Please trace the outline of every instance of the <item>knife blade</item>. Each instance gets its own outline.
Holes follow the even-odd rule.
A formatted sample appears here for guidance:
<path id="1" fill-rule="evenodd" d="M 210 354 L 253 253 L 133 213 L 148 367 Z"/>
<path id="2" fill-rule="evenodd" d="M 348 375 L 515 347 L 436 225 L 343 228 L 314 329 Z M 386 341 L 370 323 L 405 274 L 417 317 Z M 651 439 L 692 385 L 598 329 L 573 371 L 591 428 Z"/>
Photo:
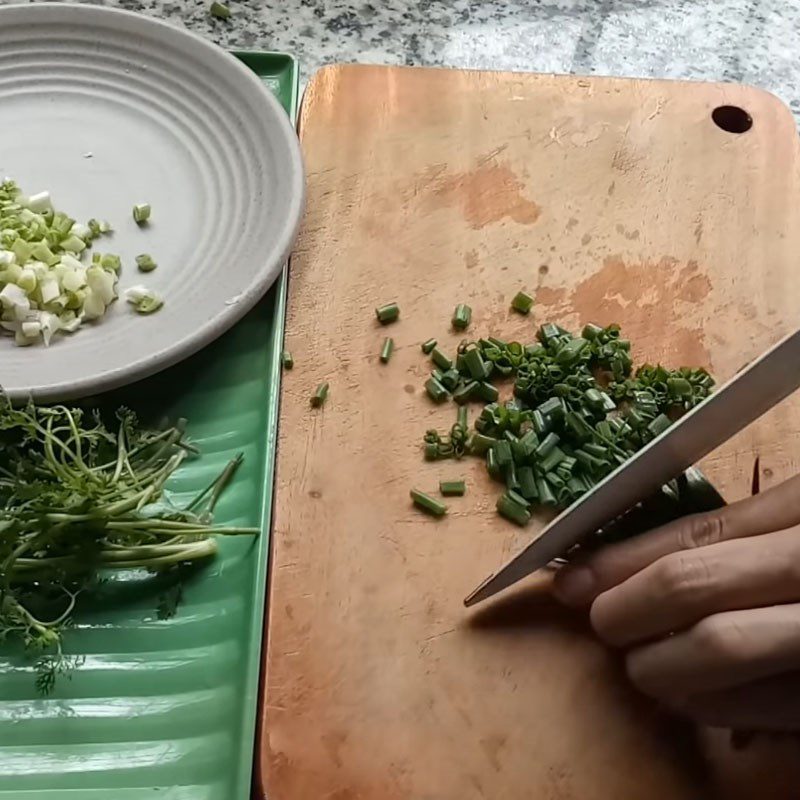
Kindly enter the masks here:
<path id="1" fill-rule="evenodd" d="M 740 371 L 716 392 L 704 400 L 574 503 L 547 526 L 538 537 L 494 574 L 490 576 L 464 600 L 466 606 L 474 605 L 509 587 L 564 554 L 588 533 L 598 529 L 650 495 L 665 483 L 678 475 L 773 407 L 800 386 L 800 329 L 784 338 Z"/>

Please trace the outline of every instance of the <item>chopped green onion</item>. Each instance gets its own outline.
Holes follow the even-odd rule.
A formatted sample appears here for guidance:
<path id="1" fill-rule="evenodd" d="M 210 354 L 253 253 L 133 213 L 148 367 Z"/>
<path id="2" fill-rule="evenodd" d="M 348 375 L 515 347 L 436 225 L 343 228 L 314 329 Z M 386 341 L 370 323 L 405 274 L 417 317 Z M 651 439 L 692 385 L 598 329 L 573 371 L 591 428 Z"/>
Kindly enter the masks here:
<path id="1" fill-rule="evenodd" d="M 466 403 L 471 398 L 478 386 L 477 381 L 472 381 L 465 384 L 453 393 L 453 398 L 456 403 Z"/>
<path id="2" fill-rule="evenodd" d="M 453 365 L 453 361 L 438 349 L 438 348 L 434 348 L 431 353 L 431 359 L 438 368 L 444 371 L 450 370 Z"/>
<path id="3" fill-rule="evenodd" d="M 448 395 L 447 389 L 435 378 L 431 376 L 425 384 L 425 389 L 428 394 L 435 402 L 440 403 L 446 399 Z"/>
<path id="4" fill-rule="evenodd" d="M 225 4 L 216 0 L 210 4 L 209 14 L 217 19 L 226 20 L 230 18 L 231 14 L 230 8 Z"/>
<path id="5" fill-rule="evenodd" d="M 447 512 L 447 506 L 443 503 L 427 494 L 415 489 L 411 489 L 410 494 L 413 501 L 414 505 L 430 515 L 437 517 L 444 516 Z"/>
<path id="6" fill-rule="evenodd" d="M 473 454 L 478 455 L 485 455 L 493 446 L 497 440 L 479 433 L 472 434 L 470 441 L 470 449 Z"/>
<path id="7" fill-rule="evenodd" d="M 138 269 L 143 272 L 150 272 L 157 268 L 157 264 L 156 263 L 149 254 L 136 255 L 135 259 Z"/>
<path id="8" fill-rule="evenodd" d="M 392 303 L 376 308 L 376 315 L 379 322 L 383 325 L 389 324 L 395 322 L 399 317 L 400 310 L 397 303 Z"/>
<path id="9" fill-rule="evenodd" d="M 134 205 L 132 213 L 134 221 L 140 226 L 144 224 L 149 220 L 151 213 L 151 209 L 150 204 L 144 203 Z"/>
<path id="10" fill-rule="evenodd" d="M 511 305 L 512 309 L 522 314 L 527 315 L 530 311 L 533 305 L 533 298 L 529 295 L 522 291 L 519 291 L 512 300 Z"/>
<path id="11" fill-rule="evenodd" d="M 312 407 L 317 408 L 321 407 L 326 402 L 329 392 L 329 382 L 324 382 L 319 384 L 310 399 L 310 403 Z"/>
<path id="12" fill-rule="evenodd" d="M 455 481 L 440 481 L 440 491 L 443 496 L 463 496 L 466 491 L 465 480 L 457 480 Z"/>
<path id="13" fill-rule="evenodd" d="M 456 306 L 452 320 L 453 327 L 457 330 L 463 330 L 467 328 L 471 322 L 472 310 L 467 304 L 460 304 Z"/>
<path id="14" fill-rule="evenodd" d="M 484 381 L 488 376 L 487 367 L 481 356 L 479 348 L 474 348 L 467 351 L 464 355 L 465 364 L 472 378 L 478 381 Z"/>
<path id="15" fill-rule="evenodd" d="M 427 355 L 431 353 L 437 344 L 437 339 L 429 339 L 421 345 L 422 352 Z"/>
<path id="16" fill-rule="evenodd" d="M 294 360 L 292 354 L 287 350 L 282 351 L 282 364 L 284 369 L 289 370 L 293 368 L 294 364 Z"/>
<path id="17" fill-rule="evenodd" d="M 500 514 L 518 525 L 523 526 L 527 525 L 531 519 L 531 515 L 526 506 L 518 503 L 507 492 L 499 498 L 496 505 L 497 509 Z"/>
<path id="18" fill-rule="evenodd" d="M 380 361 L 385 364 L 390 360 L 394 347 L 394 341 L 391 337 L 387 337 L 384 341 L 381 351 L 380 356 Z"/>
<path id="19" fill-rule="evenodd" d="M 163 299 L 156 293 L 143 286 L 138 285 L 130 288 L 125 291 L 125 298 L 135 309 L 139 314 L 150 314 L 160 309 L 163 305 Z"/>

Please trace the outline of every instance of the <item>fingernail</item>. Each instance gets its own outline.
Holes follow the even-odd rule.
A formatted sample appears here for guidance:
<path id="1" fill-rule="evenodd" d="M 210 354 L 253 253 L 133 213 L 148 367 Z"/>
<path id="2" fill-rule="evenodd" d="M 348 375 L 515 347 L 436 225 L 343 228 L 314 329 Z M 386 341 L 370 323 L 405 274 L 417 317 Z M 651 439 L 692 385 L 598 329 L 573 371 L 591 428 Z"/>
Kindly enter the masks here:
<path id="1" fill-rule="evenodd" d="M 595 580 L 593 572 L 589 567 L 581 566 L 565 566 L 557 572 L 554 579 L 553 592 L 558 600 L 568 606 L 582 606 L 587 604 L 592 598 L 595 586 Z"/>

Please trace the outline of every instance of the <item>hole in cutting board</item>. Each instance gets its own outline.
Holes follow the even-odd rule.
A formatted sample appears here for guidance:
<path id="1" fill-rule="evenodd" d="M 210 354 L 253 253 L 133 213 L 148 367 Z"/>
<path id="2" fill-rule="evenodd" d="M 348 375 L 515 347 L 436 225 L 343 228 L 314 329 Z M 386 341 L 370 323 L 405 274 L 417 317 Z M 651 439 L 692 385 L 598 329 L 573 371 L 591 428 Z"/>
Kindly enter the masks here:
<path id="1" fill-rule="evenodd" d="M 728 132 L 739 134 L 749 131 L 753 124 L 752 117 L 743 109 L 737 106 L 725 105 L 714 109 L 711 116 L 715 124 L 720 128 Z"/>

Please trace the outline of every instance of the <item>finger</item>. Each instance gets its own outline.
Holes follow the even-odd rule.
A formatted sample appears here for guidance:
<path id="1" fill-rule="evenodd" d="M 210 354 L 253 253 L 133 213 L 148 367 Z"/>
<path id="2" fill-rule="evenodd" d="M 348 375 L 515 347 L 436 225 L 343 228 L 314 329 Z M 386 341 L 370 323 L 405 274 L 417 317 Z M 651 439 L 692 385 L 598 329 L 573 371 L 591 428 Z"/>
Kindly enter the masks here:
<path id="1" fill-rule="evenodd" d="M 800 601 L 800 529 L 794 529 L 731 541 L 694 550 L 668 554 L 598 597 L 591 607 L 591 619 L 596 632 L 607 643 L 618 646 L 628 646 L 688 628 L 706 617 L 723 612 Z"/>
<path id="2" fill-rule="evenodd" d="M 696 694 L 727 690 L 742 684 L 800 669 L 800 603 L 716 614 L 703 620 L 689 630 L 632 650 L 627 656 L 626 665 L 631 680 L 642 692 L 661 699 L 681 700 Z"/>
<path id="3" fill-rule="evenodd" d="M 800 671 L 743 685 L 734 689 L 695 695 L 674 706 L 679 711 L 710 727 L 722 727 L 763 732 L 772 731 L 800 731 Z"/>
<path id="4" fill-rule="evenodd" d="M 685 517 L 630 540 L 603 548 L 583 562 L 565 567 L 556 574 L 553 589 L 556 597 L 567 605 L 582 606 L 590 604 L 599 594 L 620 583 L 663 556 L 678 551 L 694 549 L 716 543 L 788 528 L 800 523 L 800 474 L 763 493 L 714 511 Z"/>

